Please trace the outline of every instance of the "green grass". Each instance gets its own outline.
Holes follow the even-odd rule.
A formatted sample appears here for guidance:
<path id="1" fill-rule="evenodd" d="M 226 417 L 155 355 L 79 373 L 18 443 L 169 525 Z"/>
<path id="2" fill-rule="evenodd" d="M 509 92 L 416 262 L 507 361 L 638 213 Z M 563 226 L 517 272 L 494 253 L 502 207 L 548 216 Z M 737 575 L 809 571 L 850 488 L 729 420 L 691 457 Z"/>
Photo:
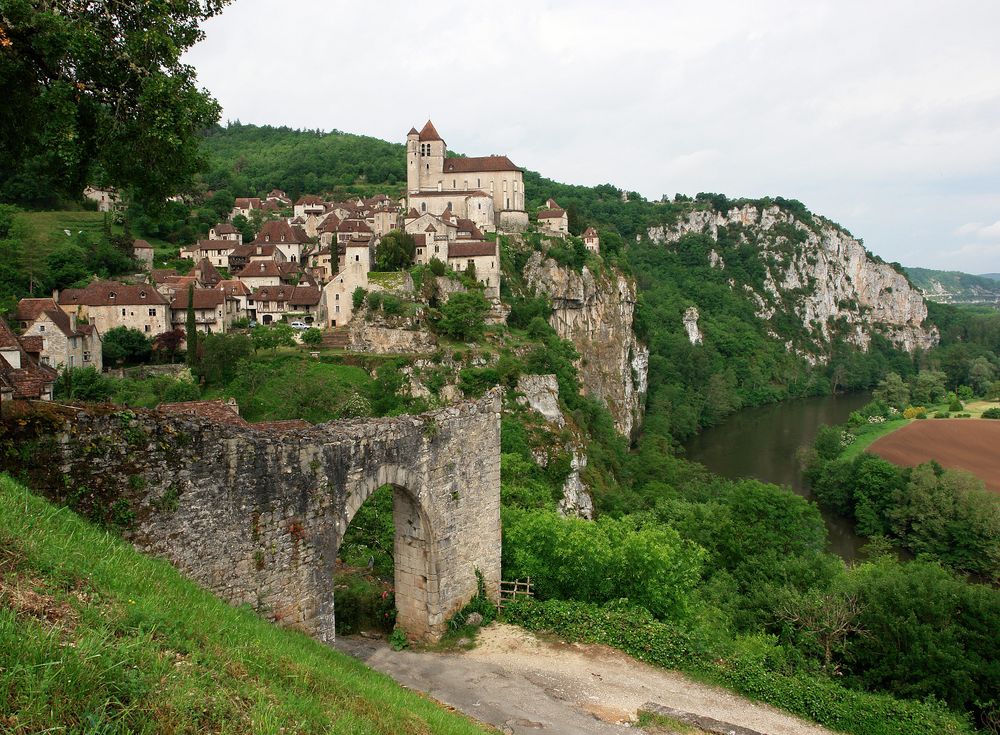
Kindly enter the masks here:
<path id="1" fill-rule="evenodd" d="M 891 433 L 910 423 L 915 419 L 900 419 L 887 420 L 883 423 L 866 425 L 857 432 L 857 438 L 847 447 L 841 455 L 842 459 L 849 460 L 853 459 L 865 451 L 873 443 L 878 439 Z"/>
<path id="2" fill-rule="evenodd" d="M 79 733 L 443 733 L 456 735 L 485 732 L 480 727 L 396 685 L 390 679 L 300 633 L 275 627 L 244 608 L 232 608 L 186 579 L 166 563 L 144 557 L 119 538 L 94 527 L 66 509 L 57 509 L 5 476 L 0 476 L 0 733 L 70 732 Z"/>

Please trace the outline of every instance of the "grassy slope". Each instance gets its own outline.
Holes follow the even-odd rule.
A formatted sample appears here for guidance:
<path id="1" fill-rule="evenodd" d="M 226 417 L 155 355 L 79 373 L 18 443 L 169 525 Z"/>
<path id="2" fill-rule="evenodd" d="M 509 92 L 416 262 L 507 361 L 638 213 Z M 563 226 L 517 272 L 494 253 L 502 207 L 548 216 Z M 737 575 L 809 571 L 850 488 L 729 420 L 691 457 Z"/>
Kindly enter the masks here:
<path id="1" fill-rule="evenodd" d="M 29 211 L 21 213 L 18 217 L 28 222 L 46 238 L 67 238 L 64 230 L 69 230 L 74 235 L 82 231 L 96 239 L 100 238 L 103 234 L 104 213 L 84 210 L 50 210 L 46 211 Z M 165 241 L 147 237 L 146 239 L 154 248 L 155 256 L 159 262 L 177 255 L 178 247 Z M 123 226 L 112 224 L 112 234 L 119 235 L 123 233 Z"/>
<path id="2" fill-rule="evenodd" d="M 301 634 L 271 626 L 246 609 L 232 608 L 185 579 L 168 564 L 144 557 L 119 538 L 100 531 L 67 510 L 55 508 L 6 477 L 0 475 L 0 731 L 16 733 L 51 731 L 118 733 L 482 733 L 483 729 L 394 684 L 391 680 Z"/>

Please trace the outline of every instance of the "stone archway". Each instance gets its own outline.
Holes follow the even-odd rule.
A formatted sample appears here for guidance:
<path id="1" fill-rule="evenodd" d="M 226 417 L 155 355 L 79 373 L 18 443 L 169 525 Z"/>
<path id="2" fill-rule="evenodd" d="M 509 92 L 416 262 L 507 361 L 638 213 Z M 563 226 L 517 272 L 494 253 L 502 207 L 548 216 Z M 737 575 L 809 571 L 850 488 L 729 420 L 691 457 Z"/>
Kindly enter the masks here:
<path id="1" fill-rule="evenodd" d="M 333 585 L 337 549 L 351 519 L 370 494 L 383 485 L 393 485 L 399 623 L 411 638 L 433 640 L 445 633 L 448 618 L 477 593 L 476 570 L 483 574 L 488 594 L 497 595 L 500 576 L 500 393 L 494 390 L 483 398 L 416 416 L 340 421 L 307 428 L 263 427 L 196 416 L 164 415 L 153 412 L 69 412 L 49 463 L 78 486 L 125 495 L 137 517 L 129 538 L 139 549 L 165 558 L 193 579 L 232 604 L 248 604 L 268 618 L 326 641 L 334 640 L 335 607 Z M 80 451 L 80 446 L 99 447 L 100 451 Z"/>

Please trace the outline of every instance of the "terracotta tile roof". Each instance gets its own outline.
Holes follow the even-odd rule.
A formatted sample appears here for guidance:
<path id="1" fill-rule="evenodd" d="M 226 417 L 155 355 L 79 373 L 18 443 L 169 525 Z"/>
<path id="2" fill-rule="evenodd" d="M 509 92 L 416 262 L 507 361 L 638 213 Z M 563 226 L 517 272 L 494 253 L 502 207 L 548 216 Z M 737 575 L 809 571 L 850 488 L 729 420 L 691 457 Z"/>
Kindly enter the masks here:
<path id="1" fill-rule="evenodd" d="M 184 416 L 196 416 L 208 419 L 214 422 L 240 426 L 249 426 L 248 422 L 240 416 L 235 408 L 221 400 L 193 401 L 161 404 L 157 407 L 157 411 L 165 415 Z"/>
<path id="2" fill-rule="evenodd" d="M 411 127 L 411 128 L 407 134 L 407 136 L 412 135 L 419 135 L 419 134 L 415 127 Z"/>
<path id="3" fill-rule="evenodd" d="M 492 155 L 484 157 L 450 157 L 445 159 L 443 169 L 445 173 L 465 173 L 511 171 L 522 171 L 505 155 Z"/>
<path id="4" fill-rule="evenodd" d="M 44 338 L 40 335 L 32 335 L 30 336 L 24 336 L 20 337 L 21 345 L 26 352 L 33 354 L 37 354 L 41 352 L 44 346 Z"/>
<path id="5" fill-rule="evenodd" d="M 338 233 L 372 233 L 372 230 L 367 223 L 359 219 L 345 219 L 338 225 L 337 230 Z"/>
<path id="6" fill-rule="evenodd" d="M 261 199 L 257 197 L 252 197 L 248 198 L 235 198 L 234 207 L 240 209 L 261 208 Z"/>
<path id="7" fill-rule="evenodd" d="M 177 276 L 178 274 L 177 269 L 154 269 L 150 271 L 150 276 L 153 281 L 157 283 L 161 282 L 165 278 L 171 276 Z"/>
<path id="8" fill-rule="evenodd" d="M 212 228 L 217 235 L 232 234 L 238 234 L 239 231 L 230 223 L 218 223 Z"/>
<path id="9" fill-rule="evenodd" d="M 250 296 L 251 290 L 244 282 L 234 279 L 221 281 L 214 287 L 218 290 L 222 291 L 229 296 Z"/>
<path id="10" fill-rule="evenodd" d="M 225 301 L 226 295 L 223 291 L 215 288 L 201 289 L 195 288 L 193 292 L 194 309 L 214 309 L 222 305 Z M 189 302 L 188 298 L 189 294 L 188 289 L 182 289 L 175 292 L 170 304 L 170 308 L 174 310 L 180 310 L 187 309 Z"/>
<path id="11" fill-rule="evenodd" d="M 583 232 L 582 236 L 585 238 L 593 238 L 598 237 L 597 231 L 593 227 L 589 227 Z"/>
<path id="12" fill-rule="evenodd" d="M 290 224 L 293 225 L 300 225 L 305 223 L 305 220 L 302 216 L 298 216 L 290 220 Z"/>
<path id="13" fill-rule="evenodd" d="M 432 123 L 429 119 L 418 134 L 420 141 L 443 141 Z"/>
<path id="14" fill-rule="evenodd" d="M 462 218 L 457 218 L 457 227 L 459 233 L 469 233 L 470 239 L 480 240 L 484 239 L 484 235 L 471 220 Z"/>
<path id="15" fill-rule="evenodd" d="M 221 275 L 215 267 L 207 258 L 203 258 L 196 265 L 192 271 L 192 273 L 198 280 L 207 285 L 213 286 L 222 280 Z"/>
<path id="16" fill-rule="evenodd" d="M 426 244 L 427 235 L 423 233 L 418 234 L 414 234 L 413 237 L 416 247 L 424 247 Z"/>
<path id="17" fill-rule="evenodd" d="M 305 242 L 307 238 L 301 240 L 290 224 L 284 220 L 272 220 L 263 223 L 254 243 L 258 244 L 269 243 L 288 243 Z"/>
<path id="18" fill-rule="evenodd" d="M 268 243 L 258 243 L 254 242 L 241 245 L 234 248 L 230 254 L 230 258 L 241 258 L 260 257 L 273 258 L 276 249 L 275 245 Z"/>
<path id="19" fill-rule="evenodd" d="M 309 241 L 309 237 L 303 227 L 297 225 L 293 225 L 292 229 L 296 236 L 299 243 L 301 244 L 305 244 Z"/>
<path id="20" fill-rule="evenodd" d="M 274 200 L 266 200 L 261 206 L 261 211 L 279 211 L 281 208 L 278 203 Z"/>
<path id="21" fill-rule="evenodd" d="M 57 372 L 48 366 L 40 365 L 30 356 L 21 341 L 14 333 L 4 319 L 0 318 L 0 348 L 6 352 L 17 351 L 20 367 L 16 369 L 4 356 L 0 355 L 0 381 L 11 388 L 15 398 L 38 399 L 48 391 L 57 378 Z M 42 347 L 31 341 L 28 345 L 36 354 Z"/>
<path id="22" fill-rule="evenodd" d="M 235 276 L 240 279 L 259 277 L 281 277 L 282 273 L 277 262 L 273 260 L 263 260 L 250 262 Z"/>
<path id="23" fill-rule="evenodd" d="M 312 428 L 313 425 L 302 419 L 290 419 L 288 420 L 283 420 L 259 422 L 251 424 L 251 428 L 264 431 L 281 432 L 293 430 Z"/>
<path id="24" fill-rule="evenodd" d="M 538 212 L 538 219 L 556 219 L 561 218 L 566 215 L 566 211 L 560 208 L 556 209 L 545 209 Z"/>
<path id="25" fill-rule="evenodd" d="M 411 208 L 405 217 L 410 218 L 418 218 L 420 215 L 417 211 L 416 209 L 411 207 Z"/>
<path id="26" fill-rule="evenodd" d="M 15 317 L 17 321 L 25 322 L 31 324 L 44 314 L 68 337 L 86 333 L 78 328 L 77 332 L 73 332 L 70 318 L 63 310 L 59 308 L 54 299 L 50 298 L 33 298 L 29 299 L 23 299 L 18 303 Z"/>
<path id="27" fill-rule="evenodd" d="M 456 258 L 482 256 L 496 256 L 496 243 L 485 241 L 480 242 L 454 243 L 449 243 L 448 254 L 449 259 Z"/>
<path id="28" fill-rule="evenodd" d="M 306 205 L 321 205 L 325 207 L 325 201 L 321 196 L 315 195 L 303 195 L 295 202 L 295 206 Z"/>
<path id="29" fill-rule="evenodd" d="M 136 239 L 133 243 L 133 249 L 153 249 L 153 246 L 147 241 L 143 239 Z"/>
<path id="30" fill-rule="evenodd" d="M 5 350 L 20 349 L 20 343 L 17 336 L 4 319 L 0 318 L 0 348 Z"/>
<path id="31" fill-rule="evenodd" d="M 161 295 L 151 286 L 145 284 L 139 285 L 132 285 L 111 281 L 96 281 L 89 284 L 84 289 L 65 289 L 59 295 L 59 304 L 63 306 L 82 305 L 93 306 L 167 304 Z"/>
<path id="32" fill-rule="evenodd" d="M 329 214 L 318 227 L 317 231 L 321 233 L 331 233 L 336 232 L 341 222 L 341 220 L 334 214 Z"/>
<path id="33" fill-rule="evenodd" d="M 320 290 L 314 286 L 284 286 L 266 286 L 255 289 L 253 293 L 253 298 L 255 302 L 265 301 L 284 302 L 294 305 L 315 305 L 319 303 L 320 297 Z"/>

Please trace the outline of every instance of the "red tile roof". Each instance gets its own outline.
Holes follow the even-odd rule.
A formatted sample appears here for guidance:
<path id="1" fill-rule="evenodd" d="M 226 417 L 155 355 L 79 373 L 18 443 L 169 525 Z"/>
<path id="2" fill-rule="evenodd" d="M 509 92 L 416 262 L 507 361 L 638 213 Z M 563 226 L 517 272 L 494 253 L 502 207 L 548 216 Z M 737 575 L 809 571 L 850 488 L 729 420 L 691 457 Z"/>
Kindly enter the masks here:
<path id="1" fill-rule="evenodd" d="M 585 238 L 594 238 L 598 237 L 597 231 L 593 227 L 589 227 L 583 232 L 582 236 Z"/>
<path id="2" fill-rule="evenodd" d="M 309 286 L 266 286 L 255 289 L 253 293 L 253 298 L 255 302 L 265 301 L 284 302 L 295 305 L 315 305 L 319 303 L 320 297 L 320 291 L 317 287 Z"/>
<path id="3" fill-rule="evenodd" d="M 432 123 L 429 119 L 419 133 L 419 141 L 443 141 Z"/>
<path id="4" fill-rule="evenodd" d="M 224 292 L 216 288 L 202 289 L 195 288 L 193 291 L 193 304 L 195 309 L 214 309 L 220 306 L 224 303 L 226 295 Z M 188 298 L 189 294 L 188 289 L 181 289 L 175 293 L 171 301 L 170 308 L 176 310 L 187 309 L 189 302 Z"/>
<path id="5" fill-rule="evenodd" d="M 483 256 L 496 256 L 496 243 L 485 241 L 481 242 L 455 243 L 449 243 L 448 254 L 449 259 L 453 258 Z"/>
<path id="6" fill-rule="evenodd" d="M 295 202 L 295 206 L 306 205 L 321 205 L 325 206 L 325 201 L 321 196 L 315 195 L 303 195 Z"/>
<path id="7" fill-rule="evenodd" d="M 298 243 L 305 242 L 307 238 L 301 240 L 289 223 L 284 220 L 272 220 L 263 223 L 254 242 L 255 244 L 272 243 Z"/>
<path id="8" fill-rule="evenodd" d="M 217 235 L 230 234 L 238 234 L 239 231 L 230 223 L 218 223 L 212 228 Z"/>
<path id="9" fill-rule="evenodd" d="M 243 282 L 238 280 L 222 280 L 214 287 L 230 296 L 248 296 L 251 292 L 250 288 Z"/>
<path id="10" fill-rule="evenodd" d="M 511 171 L 522 171 L 507 156 L 499 155 L 493 155 L 484 157 L 449 157 L 444 160 L 444 173 L 465 173 Z"/>
<path id="11" fill-rule="evenodd" d="M 256 197 L 251 197 L 249 198 L 236 198 L 234 204 L 235 208 L 243 209 L 260 208 L 261 206 L 261 199 Z"/>
<path id="12" fill-rule="evenodd" d="M 561 218 L 566 215 L 566 211 L 560 208 L 556 209 L 545 209 L 538 212 L 538 219 L 556 219 Z"/>
<path id="13" fill-rule="evenodd" d="M 83 330 L 78 329 L 75 334 L 72 329 L 70 317 L 61 309 L 57 305 L 53 298 L 30 298 L 23 299 L 18 303 L 15 318 L 19 321 L 31 324 L 44 314 L 68 337 L 84 333 Z"/>
<path id="14" fill-rule="evenodd" d="M 342 233 L 372 233 L 372 230 L 367 223 L 359 219 L 345 219 L 337 226 L 337 232 Z"/>
<path id="15" fill-rule="evenodd" d="M 259 277 L 281 277 L 282 273 L 277 262 L 273 260 L 250 261 L 236 276 L 240 279 Z"/>
<path id="16" fill-rule="evenodd" d="M 133 249 L 153 249 L 153 246 L 147 241 L 143 239 L 136 239 L 133 243 Z"/>
<path id="17" fill-rule="evenodd" d="M 167 303 L 151 285 L 132 285 L 111 281 L 96 281 L 89 284 L 84 289 L 65 289 L 59 295 L 59 305 L 64 306 L 82 305 L 93 306 L 160 304 Z"/>

